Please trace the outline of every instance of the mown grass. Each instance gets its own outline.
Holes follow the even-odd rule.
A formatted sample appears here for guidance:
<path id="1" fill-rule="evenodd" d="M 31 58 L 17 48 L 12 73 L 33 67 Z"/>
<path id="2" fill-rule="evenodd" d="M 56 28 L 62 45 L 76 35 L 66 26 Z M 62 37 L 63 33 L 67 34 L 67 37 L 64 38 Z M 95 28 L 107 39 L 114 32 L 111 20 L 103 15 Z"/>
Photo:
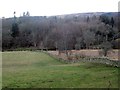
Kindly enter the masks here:
<path id="1" fill-rule="evenodd" d="M 118 68 L 104 65 L 100 64 L 86 63 L 81 62 L 77 63 L 70 64 L 66 64 L 62 62 L 60 62 L 54 58 L 53 58 L 46 54 L 41 52 L 23 51 L 15 51 L 11 52 L 4 52 L 2 53 L 3 59 L 3 67 L 2 71 L 3 73 L 2 80 L 3 78 L 2 87 L 5 88 L 117 88 L 118 86 Z"/>

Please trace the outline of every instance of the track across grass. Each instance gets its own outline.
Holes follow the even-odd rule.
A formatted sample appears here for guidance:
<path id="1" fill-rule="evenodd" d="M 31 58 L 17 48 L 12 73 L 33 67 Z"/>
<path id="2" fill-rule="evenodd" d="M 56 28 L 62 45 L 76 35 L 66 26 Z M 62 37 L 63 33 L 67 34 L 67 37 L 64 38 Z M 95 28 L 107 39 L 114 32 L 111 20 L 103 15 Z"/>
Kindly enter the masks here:
<path id="1" fill-rule="evenodd" d="M 100 64 L 90 63 L 84 63 L 82 62 L 70 64 L 65 64 L 64 62 L 60 62 L 54 58 L 53 58 L 46 54 L 42 52 L 36 51 L 13 51 L 11 52 L 3 52 L 2 55 L 3 58 L 2 63 L 3 61 L 2 74 L 3 74 L 2 79 L 3 80 L 2 85 L 3 88 L 117 88 L 118 86 L 118 68 L 104 65 Z"/>

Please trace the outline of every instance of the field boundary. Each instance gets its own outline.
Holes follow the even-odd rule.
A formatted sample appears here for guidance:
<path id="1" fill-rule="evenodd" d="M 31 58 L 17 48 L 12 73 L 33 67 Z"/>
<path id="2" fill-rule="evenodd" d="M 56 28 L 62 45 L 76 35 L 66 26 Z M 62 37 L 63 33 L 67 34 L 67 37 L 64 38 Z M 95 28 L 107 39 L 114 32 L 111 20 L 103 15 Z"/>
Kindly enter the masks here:
<path id="1" fill-rule="evenodd" d="M 111 60 L 107 58 L 99 57 L 86 57 L 78 59 L 72 60 L 66 60 L 63 58 L 52 54 L 45 51 L 43 52 L 50 56 L 60 61 L 67 63 L 71 63 L 82 62 L 86 62 L 97 63 L 104 64 L 117 67 L 120 67 L 120 61 L 118 60 Z"/>
<path id="2" fill-rule="evenodd" d="M 44 53 L 57 60 L 61 62 L 63 62 L 67 64 L 67 63 L 71 63 L 67 60 L 64 60 L 64 59 L 51 54 L 46 51 L 43 51 L 43 53 Z"/>

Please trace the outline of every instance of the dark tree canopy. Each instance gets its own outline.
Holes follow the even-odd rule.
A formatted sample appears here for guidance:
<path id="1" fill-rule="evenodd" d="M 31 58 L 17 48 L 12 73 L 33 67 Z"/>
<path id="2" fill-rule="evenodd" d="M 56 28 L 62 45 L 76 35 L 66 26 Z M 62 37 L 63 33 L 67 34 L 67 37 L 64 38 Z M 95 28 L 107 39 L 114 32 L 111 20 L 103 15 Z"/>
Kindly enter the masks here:
<path id="1" fill-rule="evenodd" d="M 17 23 L 13 23 L 12 26 L 11 32 L 11 36 L 15 38 L 16 37 L 19 35 L 19 28 Z"/>
<path id="2" fill-rule="evenodd" d="M 83 49 L 102 48 L 99 46 L 103 45 L 104 46 L 108 44 L 103 44 L 104 42 L 108 42 L 112 44 L 112 48 L 118 48 L 118 45 L 117 47 L 116 42 L 120 37 L 117 23 L 118 22 L 118 18 L 119 17 L 115 16 L 110 17 L 105 15 L 89 16 L 84 17 L 80 15 L 76 15 L 58 16 L 53 16 L 49 17 L 43 16 L 38 16 L 32 17 L 34 16 L 29 16 L 29 12 L 25 13 L 24 11 L 23 16 L 19 17 L 14 16 L 13 18 L 5 18 L 2 20 L 3 26 L 3 33 L 2 31 L 3 36 L 3 40 L 2 45 L 3 43 L 3 49 L 18 48 L 34 48 L 38 49 L 57 50 L 66 50 L 79 49 Z M 27 13 L 27 17 L 26 15 Z"/>

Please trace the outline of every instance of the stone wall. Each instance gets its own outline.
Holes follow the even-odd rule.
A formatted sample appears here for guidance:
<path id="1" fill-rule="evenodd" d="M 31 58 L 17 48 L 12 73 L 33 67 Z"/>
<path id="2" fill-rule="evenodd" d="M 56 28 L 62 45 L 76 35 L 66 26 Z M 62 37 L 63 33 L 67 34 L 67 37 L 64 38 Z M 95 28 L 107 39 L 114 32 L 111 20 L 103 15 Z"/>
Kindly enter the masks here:
<path id="1" fill-rule="evenodd" d="M 64 53 L 60 55 L 58 55 L 58 51 L 48 51 L 48 54 L 56 58 L 61 61 L 67 62 L 67 63 L 82 62 L 87 62 L 100 63 L 114 66 L 119 67 L 120 67 L 120 62 L 118 58 L 119 58 L 118 55 L 118 50 L 113 50 L 108 52 L 108 57 L 105 57 L 101 54 L 101 50 L 72 50 L 72 56 L 74 56 L 75 58 L 76 55 L 80 57 L 76 59 L 76 58 L 73 59 L 63 58 L 67 56 L 64 54 Z M 81 57 L 82 56 L 84 57 Z"/>
<path id="2" fill-rule="evenodd" d="M 84 49 L 86 50 L 82 49 L 84 50 L 72 50 L 67 52 L 72 52 L 72 55 L 79 55 L 89 57 L 104 57 L 103 54 L 102 50 L 98 49 L 100 50 L 96 49 L 95 50 L 93 49 Z M 119 60 L 120 59 L 119 50 L 118 49 L 114 50 L 116 49 L 108 51 L 107 55 L 107 59 L 108 58 L 111 60 Z M 57 51 L 47 51 L 50 53 L 54 55 L 58 55 L 60 53 Z M 65 53 L 62 53 L 60 54 L 64 56 Z"/>

